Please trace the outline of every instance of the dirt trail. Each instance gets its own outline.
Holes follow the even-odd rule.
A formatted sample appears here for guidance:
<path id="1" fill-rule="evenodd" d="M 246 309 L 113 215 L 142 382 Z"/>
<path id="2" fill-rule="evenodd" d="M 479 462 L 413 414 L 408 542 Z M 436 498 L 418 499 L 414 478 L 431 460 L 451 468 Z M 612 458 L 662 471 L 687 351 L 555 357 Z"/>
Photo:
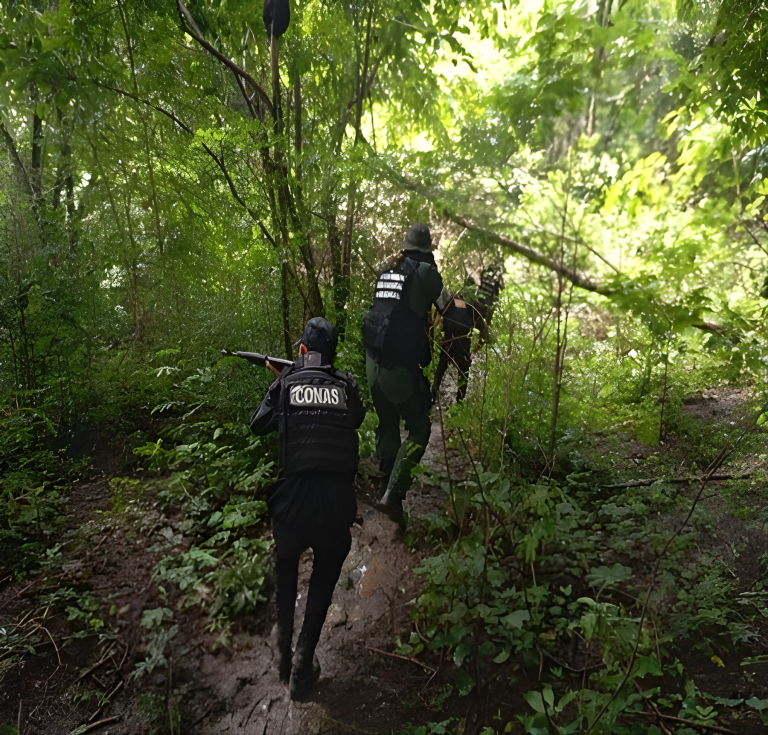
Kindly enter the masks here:
<path id="1" fill-rule="evenodd" d="M 111 508 L 109 474 L 126 474 L 123 463 L 110 454 L 108 466 L 96 467 L 91 479 L 73 486 L 67 505 L 72 524 L 68 537 L 84 539 L 82 548 L 64 562 L 62 583 L 89 590 L 112 606 L 108 625 L 114 627 L 118 665 L 98 670 L 99 682 L 84 679 L 89 689 L 105 691 L 122 681 L 122 686 L 98 717 L 120 719 L 106 724 L 94 732 L 116 735 L 147 735 L 150 731 L 138 698 L 152 692 L 162 700 L 171 685 L 181 711 L 181 733 L 192 735 L 323 735 L 394 732 L 406 725 L 446 719 L 428 706 L 444 671 L 431 680 L 432 671 L 380 652 L 392 652 L 394 639 L 414 630 L 410 614 L 421 587 L 412 570 L 421 562 L 420 552 L 406 546 L 404 532 L 374 505 L 381 493 L 368 478 L 373 462 L 364 462 L 357 483 L 359 514 L 352 531 L 352 543 L 317 650 L 323 671 L 319 684 L 305 701 L 293 704 L 277 676 L 274 603 L 262 604 L 256 618 L 235 623 L 229 646 L 215 645 L 217 634 L 206 631 L 206 616 L 196 607 L 187 609 L 161 597 L 151 578 L 153 566 L 164 554 L 189 548 L 181 517 L 165 517 L 159 509 L 127 510 L 123 521 L 100 513 Z M 72 687 L 77 677 L 99 659 L 99 651 L 93 637 L 61 650 L 63 666 L 58 668 L 53 650 L 43 651 L 14 673 L 10 689 L 0 693 L 0 721 L 16 721 L 19 708 L 23 734 L 69 735 L 94 712 L 93 701 L 73 702 Z M 712 492 L 701 502 L 711 509 L 713 529 L 708 545 L 713 556 L 724 559 L 745 590 L 761 575 L 759 559 L 768 536 L 763 528 L 746 527 L 729 513 L 718 512 L 720 484 L 713 483 Z M 130 677 L 143 651 L 140 621 L 144 610 L 172 604 L 179 631 L 171 681 L 163 667 L 139 680 Z M 686 401 L 685 413 L 704 422 L 739 422 L 750 395 L 738 389 L 721 389 Z M 441 508 L 444 491 L 417 479 L 405 503 L 412 517 Z M 0 592 L 0 605 L 8 603 L 2 617 L 16 620 L 34 608 L 36 588 L 14 598 L 24 585 L 15 585 Z M 434 472 L 445 472 L 445 456 L 439 418 L 435 411 L 432 436 L 423 463 Z M 738 682 L 722 680 L 726 671 L 698 671 L 691 660 L 693 672 L 702 687 L 736 696 Z M 312 558 L 309 551 L 301 560 L 296 623 L 297 636 L 302 622 Z M 453 478 L 466 471 L 466 461 L 457 450 L 447 452 Z M 741 472 L 763 466 L 760 457 L 746 456 Z M 419 657 L 427 667 L 438 668 L 438 654 L 424 653 Z M 630 452 L 624 465 L 637 468 L 637 453 Z M 56 638 L 67 633 L 64 624 L 50 628 Z M 662 451 L 676 451 L 673 442 Z"/>
<path id="2" fill-rule="evenodd" d="M 365 648 L 390 649 L 394 631 L 406 623 L 405 617 L 418 587 L 412 573 L 414 557 L 407 549 L 395 523 L 372 507 L 361 504 L 359 522 L 353 528 L 352 549 L 344 565 L 318 648 L 322 669 L 321 681 L 306 702 L 296 704 L 290 701 L 286 686 L 279 682 L 276 669 L 276 626 L 267 638 L 239 634 L 234 652 L 204 653 L 186 664 L 195 681 L 191 715 L 198 727 L 188 732 L 284 735 L 333 732 L 338 726 L 332 722 L 334 713 L 348 715 L 350 710 L 360 710 L 358 720 L 374 716 L 377 709 L 388 704 L 389 694 L 371 679 L 381 667 L 383 657 Z M 306 554 L 301 562 L 296 622 L 297 632 L 302 621 L 311 566 L 311 554 Z"/>
<path id="3" fill-rule="evenodd" d="M 243 735 L 313 735 L 372 730 L 409 721 L 401 704 L 422 689 L 431 675 L 416 665 L 369 650 L 391 651 L 395 635 L 411 629 L 410 612 L 421 586 L 412 571 L 420 560 L 416 552 L 407 548 L 403 531 L 387 516 L 367 502 L 377 492 L 362 482 L 360 486 L 358 520 L 352 528 L 352 549 L 344 565 L 317 651 L 323 672 L 317 686 L 305 701 L 296 704 L 289 699 L 287 687 L 279 682 L 276 666 L 277 626 L 265 637 L 243 633 L 236 636 L 233 651 L 203 652 L 186 663 L 186 675 L 194 681 L 185 732 L 209 735 L 224 733 Z M 406 509 L 417 513 L 438 507 L 442 491 L 416 482 L 406 501 Z M 303 618 L 309 577 L 311 572 L 311 551 L 301 560 L 296 618 L 296 637 Z M 425 461 L 435 472 L 442 469 L 437 459 L 443 451 L 439 426 L 434 429 Z"/>
<path id="4" fill-rule="evenodd" d="M 409 636 L 413 625 L 409 615 L 421 587 L 413 572 L 420 555 L 405 544 L 405 533 L 374 505 L 381 493 L 363 471 L 357 480 L 358 518 L 352 529 L 352 548 L 341 575 L 317 651 L 323 671 L 317 687 L 302 703 L 291 703 L 287 687 L 278 681 L 276 665 L 276 631 L 273 600 L 261 605 L 256 618 L 235 623 L 229 647 L 216 644 L 217 633 L 207 632 L 205 616 L 198 607 L 190 608 L 161 597 L 151 575 L 155 564 L 165 554 L 187 550 L 189 543 L 181 517 L 164 515 L 150 499 L 140 507 L 131 504 L 119 518 L 108 513 L 112 503 L 109 475 L 128 475 L 126 461 L 99 444 L 90 478 L 74 485 L 66 502 L 69 515 L 67 538 L 78 539 L 63 561 L 61 583 L 88 590 L 112 608 L 106 625 L 114 630 L 116 657 L 76 685 L 79 676 L 100 659 L 100 646 L 93 637 L 61 648 L 62 667 L 52 651 L 44 650 L 15 671 L 0 694 L 0 721 L 20 721 L 23 734 L 68 735 L 88 720 L 95 708 L 94 699 L 73 700 L 73 690 L 107 691 L 121 685 L 97 717 L 110 720 L 93 732 L 117 735 L 140 735 L 151 732 L 138 701 L 148 692 L 163 700 L 170 684 L 179 705 L 182 734 L 245 733 L 293 735 L 398 729 L 403 724 L 433 719 L 419 696 L 432 673 L 416 664 L 369 650 L 373 648 L 391 653 L 396 635 Z M 179 630 L 170 683 L 163 667 L 138 680 L 131 676 L 143 652 L 141 619 L 144 610 L 171 605 Z M 0 593 L 1 622 L 17 621 L 37 606 L 36 589 L 13 584 Z M 443 491 L 416 483 L 405 504 L 413 514 L 438 509 Z M 301 559 L 296 624 L 297 637 L 303 617 L 312 558 L 309 551 Z M 436 426 L 426 460 L 436 472 L 443 442 Z M 58 639 L 70 633 L 62 617 L 53 632 Z M 100 447 L 110 460 L 106 465 L 99 460 Z"/>

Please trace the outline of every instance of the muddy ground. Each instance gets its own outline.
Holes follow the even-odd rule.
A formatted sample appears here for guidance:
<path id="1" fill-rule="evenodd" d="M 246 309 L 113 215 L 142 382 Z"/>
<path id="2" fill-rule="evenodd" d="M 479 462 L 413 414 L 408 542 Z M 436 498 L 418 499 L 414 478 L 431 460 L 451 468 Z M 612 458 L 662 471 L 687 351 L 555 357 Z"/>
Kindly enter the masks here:
<path id="1" fill-rule="evenodd" d="M 410 611 L 419 593 L 419 582 L 412 572 L 421 555 L 405 544 L 405 531 L 374 506 L 381 492 L 367 473 L 375 464 L 366 462 L 356 483 L 359 515 L 352 529 L 352 542 L 318 648 L 323 673 L 316 689 L 302 703 L 292 703 L 275 669 L 276 631 L 273 601 L 262 604 L 259 615 L 238 621 L 224 646 L 219 640 L 221 631 L 209 632 L 199 609 L 184 609 L 179 599 L 173 612 L 179 624 L 170 682 L 165 672 L 138 679 L 130 676 L 144 653 L 142 611 L 168 605 L 152 579 L 153 567 L 165 554 L 189 548 L 181 518 L 160 513 L 149 481 L 139 503 L 130 505 L 119 520 L 109 511 L 112 505 L 109 477 L 129 474 L 130 455 L 108 435 L 89 430 L 76 443 L 94 456 L 90 476 L 72 485 L 66 501 L 68 516 L 63 536 L 77 551 L 65 555 L 55 579 L 42 576 L 24 584 L 9 584 L 0 593 L 0 623 L 41 620 L 47 633 L 37 639 L 37 656 L 28 658 L 5 677 L 0 702 L 0 721 L 17 725 L 22 734 L 67 735 L 73 731 L 134 735 L 151 732 L 147 720 L 163 718 L 142 695 L 154 695 L 156 702 L 164 702 L 169 687 L 179 705 L 182 733 L 298 734 L 393 730 L 411 723 L 441 719 L 433 694 L 442 684 L 442 676 L 434 677 L 437 660 L 421 665 L 393 656 L 393 642 L 402 631 L 407 638 L 412 628 Z M 45 644 L 48 632 L 54 642 L 72 633 L 71 623 L 46 611 L 40 596 L 64 586 L 85 590 L 109 606 L 105 635 L 89 637 L 60 648 Z M 440 508 L 442 491 L 434 487 L 420 487 L 407 504 L 412 514 Z M 296 626 L 297 635 L 301 625 L 313 555 L 308 550 L 301 561 Z M 436 466 L 440 438 L 434 434 L 428 457 Z M 102 706 L 95 693 L 111 694 Z"/>
<path id="2" fill-rule="evenodd" d="M 184 609 L 179 600 L 164 600 L 151 575 L 156 562 L 169 551 L 189 548 L 181 518 L 162 514 L 154 500 L 150 480 L 140 502 L 130 506 L 118 521 L 112 513 L 109 477 L 129 473 L 130 454 L 106 433 L 92 432 L 81 442 L 93 458 L 90 474 L 69 490 L 62 562 L 54 570 L 22 583 L 0 582 L 0 626 L 20 622 L 36 629 L 36 654 L 6 674 L 0 694 L 0 722 L 18 726 L 21 735 L 104 733 L 115 735 L 147 734 L 167 721 L 166 701 L 178 702 L 182 734 L 328 735 L 358 732 L 376 734 L 403 732 L 406 726 L 456 717 L 467 734 L 479 731 L 480 715 L 503 705 L 507 718 L 526 709 L 520 693 L 534 686 L 539 670 L 526 670 L 513 663 L 487 684 L 486 699 L 445 697 L 449 669 L 434 652 L 420 655 L 420 664 L 393 655 L 396 636 L 416 630 L 409 614 L 421 588 L 413 570 L 428 549 L 419 539 L 407 539 L 395 523 L 374 507 L 380 492 L 364 464 L 357 483 L 359 514 L 353 529 L 353 543 L 317 650 L 324 671 L 318 686 L 304 702 L 292 703 L 275 669 L 276 634 L 272 601 L 262 604 L 257 615 L 237 622 L 225 646 L 219 642 L 220 631 L 209 631 L 198 608 Z M 723 698 L 768 697 L 768 644 L 762 638 L 752 642 L 749 651 L 719 651 L 722 667 L 692 650 L 681 657 L 703 691 Z M 768 549 L 766 530 L 721 511 L 726 483 L 714 483 L 704 499 L 717 521 L 708 539 L 708 551 L 723 558 L 739 581 L 739 591 L 749 590 L 766 573 L 760 558 Z M 179 630 L 170 669 L 138 679 L 131 676 L 145 652 L 140 624 L 143 611 L 172 603 Z M 103 630 L 63 647 L 56 645 L 75 628 L 65 615 L 54 615 L 44 596 L 64 586 L 89 591 L 101 602 L 106 624 Z M 684 412 L 701 422 L 739 420 L 750 395 L 746 390 L 722 389 L 692 398 Z M 614 471 L 618 481 L 653 474 L 653 454 L 682 452 L 671 437 L 663 447 L 650 449 L 627 437 L 618 454 Z M 419 481 L 407 501 L 413 515 L 441 508 L 442 491 Z M 768 733 L 757 717 L 725 714 L 718 721 L 741 735 Z M 444 469 L 443 441 L 437 424 L 424 461 L 436 472 Z M 302 560 L 297 618 L 299 630 L 311 564 L 311 551 Z M 766 469 L 763 456 L 747 457 L 739 471 Z M 463 472 L 462 456 L 454 452 L 448 455 L 453 475 Z M 759 660 L 747 667 L 741 665 L 747 653 Z M 517 724 L 510 732 L 524 732 Z"/>

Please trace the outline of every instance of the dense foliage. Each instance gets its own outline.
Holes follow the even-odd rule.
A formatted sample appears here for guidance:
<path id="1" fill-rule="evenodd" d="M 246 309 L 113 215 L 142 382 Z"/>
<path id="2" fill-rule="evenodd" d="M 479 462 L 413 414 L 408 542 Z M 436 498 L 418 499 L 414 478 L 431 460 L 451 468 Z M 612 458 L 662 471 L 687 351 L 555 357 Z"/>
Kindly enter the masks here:
<path id="1" fill-rule="evenodd" d="M 740 592 L 724 561 L 696 544 L 716 523 L 702 506 L 668 546 L 693 500 L 670 483 L 608 489 L 628 440 L 659 450 L 674 436 L 675 453 L 648 456 L 644 466 L 659 478 L 675 476 L 682 460 L 698 475 L 729 446 L 731 468 L 764 451 L 761 429 L 744 425 L 702 429 L 681 410 L 685 397 L 720 384 L 761 386 L 766 378 L 768 211 L 766 183 L 766 8 L 759 3 L 644 0 L 457 2 L 296 0 L 286 36 L 270 46 L 258 4 L 229 0 L 76 0 L 0 4 L 0 539 L 10 578 L 22 580 L 62 563 L 66 491 L 89 463 L 66 452 L 69 437 L 90 426 L 128 446 L 142 479 L 113 478 L 111 521 L 135 513 L 146 493 L 179 513 L 192 544 L 182 553 L 164 546 L 154 579 L 204 611 L 225 643 L 228 623 L 264 602 L 268 560 L 263 490 L 273 468 L 274 446 L 249 436 L 242 422 L 269 382 L 266 374 L 219 353 L 224 346 L 292 357 L 306 318 L 323 314 L 341 328 L 338 366 L 353 371 L 366 391 L 360 327 L 379 260 L 396 250 L 409 223 L 428 220 L 439 242 L 438 259 L 447 286 L 462 289 L 487 266 L 503 266 L 505 282 L 487 342 L 478 345 L 467 401 L 434 412 L 447 446 L 466 468 L 458 477 L 425 467 L 423 476 L 446 491 L 447 508 L 417 521 L 430 550 L 419 570 L 425 589 L 413 615 L 422 627 L 398 643 L 402 656 L 437 649 L 455 665 L 454 693 L 483 697 L 498 667 L 539 667 L 525 697 L 531 711 L 518 717 L 526 732 L 658 732 L 625 721 L 643 702 L 632 683 L 647 678 L 647 697 L 699 724 L 713 723 L 717 708 L 750 707 L 764 719 L 768 700 L 707 698 L 681 664 L 683 645 L 715 658 L 758 637 L 768 598 L 762 581 Z M 139 673 L 167 664 L 178 627 L 166 603 L 145 613 L 149 645 Z M 727 510 L 755 529 L 766 523 L 756 474 L 728 491 Z M 103 628 L 98 603 L 63 586 L 51 600 L 88 634 Z M 10 629 L 0 654 L 0 678 L 43 633 Z M 360 434 L 370 455 L 375 417 L 370 413 Z M 512 713 L 484 726 L 511 732 Z M 581 667 L 563 665 L 568 644 Z"/>

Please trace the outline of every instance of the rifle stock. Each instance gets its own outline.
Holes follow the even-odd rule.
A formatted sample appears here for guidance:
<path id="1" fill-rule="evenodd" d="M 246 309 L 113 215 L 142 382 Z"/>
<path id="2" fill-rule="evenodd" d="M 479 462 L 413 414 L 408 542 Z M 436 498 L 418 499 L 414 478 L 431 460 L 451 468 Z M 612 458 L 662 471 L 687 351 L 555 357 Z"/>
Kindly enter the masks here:
<path id="1" fill-rule="evenodd" d="M 239 351 L 235 352 L 226 349 L 222 349 L 222 355 L 233 356 L 247 360 L 249 363 L 265 367 L 267 361 L 278 370 L 281 371 L 293 365 L 293 361 L 286 360 L 281 358 L 277 358 L 257 353 Z"/>

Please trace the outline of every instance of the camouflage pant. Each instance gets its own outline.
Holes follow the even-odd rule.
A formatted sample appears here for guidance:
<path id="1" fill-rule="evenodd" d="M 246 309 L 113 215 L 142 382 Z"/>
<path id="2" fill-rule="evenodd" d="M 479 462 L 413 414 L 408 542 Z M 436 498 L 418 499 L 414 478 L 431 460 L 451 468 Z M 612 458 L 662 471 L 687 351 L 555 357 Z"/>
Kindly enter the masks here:
<path id="1" fill-rule="evenodd" d="M 411 471 L 421 460 L 430 437 L 431 425 L 429 414 L 431 399 L 429 384 L 424 376 L 418 377 L 406 368 L 397 367 L 388 369 L 367 358 L 367 375 L 373 401 L 379 420 L 377 432 L 377 454 L 379 458 L 381 471 L 389 474 L 389 481 L 385 497 L 389 505 L 400 506 L 411 484 Z M 401 443 L 400 432 L 400 420 L 404 420 L 409 436 Z"/>

